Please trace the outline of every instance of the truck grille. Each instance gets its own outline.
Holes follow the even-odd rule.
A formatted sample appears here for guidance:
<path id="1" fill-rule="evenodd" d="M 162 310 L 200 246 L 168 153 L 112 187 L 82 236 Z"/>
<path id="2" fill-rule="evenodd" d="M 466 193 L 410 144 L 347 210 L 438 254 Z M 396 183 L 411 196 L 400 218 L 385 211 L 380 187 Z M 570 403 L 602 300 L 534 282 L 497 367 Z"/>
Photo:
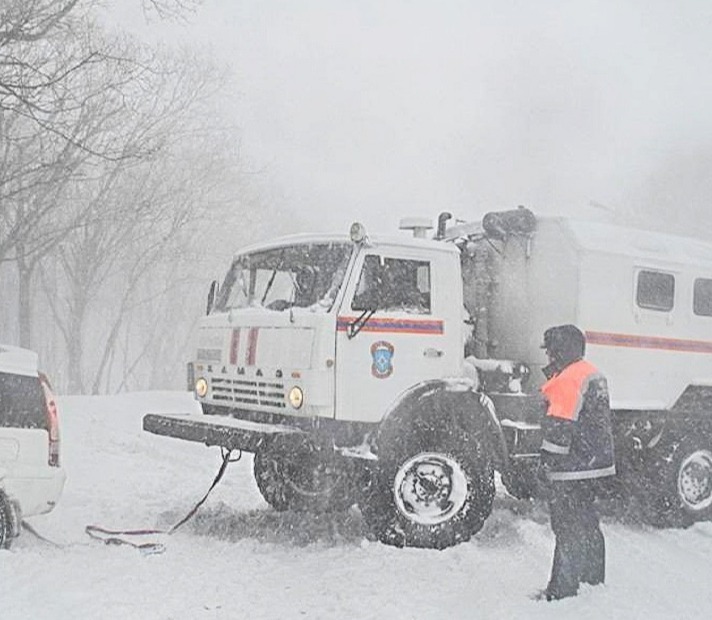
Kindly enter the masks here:
<path id="1" fill-rule="evenodd" d="M 273 381 L 264 381 L 253 379 L 240 379 L 213 377 L 211 382 L 212 390 L 212 398 L 216 401 L 228 402 L 249 407 L 272 407 L 281 409 L 286 407 L 284 385 Z"/>

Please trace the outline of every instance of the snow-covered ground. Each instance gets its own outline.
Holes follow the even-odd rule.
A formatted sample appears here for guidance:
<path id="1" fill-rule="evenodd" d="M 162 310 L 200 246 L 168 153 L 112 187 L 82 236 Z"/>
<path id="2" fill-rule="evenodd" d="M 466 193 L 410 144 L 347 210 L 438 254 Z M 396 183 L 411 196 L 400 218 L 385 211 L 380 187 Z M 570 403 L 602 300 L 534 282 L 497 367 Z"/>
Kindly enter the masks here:
<path id="1" fill-rule="evenodd" d="M 25 531 L 9 551 L 0 551 L 0 619 L 162 619 L 401 619 L 546 618 L 550 620 L 708 618 L 712 612 L 712 523 L 700 523 L 687 530 L 657 531 L 630 520 L 604 515 L 604 528 L 608 549 L 608 576 L 606 586 L 584 588 L 578 597 L 549 604 L 529 599 L 547 580 L 554 543 L 542 506 L 514 500 L 499 490 L 495 510 L 484 528 L 471 542 L 443 551 L 395 549 L 367 540 L 358 510 L 332 517 L 277 513 L 267 507 L 252 480 L 250 455 L 229 466 L 225 477 L 195 518 L 166 540 L 165 553 L 146 555 L 131 547 L 106 545 L 86 537 L 84 526 L 94 524 L 113 529 L 167 527 L 178 521 L 205 492 L 220 465 L 220 450 L 143 433 L 140 425 L 144 412 L 183 411 L 196 406 L 188 394 L 155 392 L 114 397 L 62 397 L 63 462 L 69 477 L 60 505 L 51 514 L 31 519 L 31 526 L 63 546 L 56 549 Z"/>

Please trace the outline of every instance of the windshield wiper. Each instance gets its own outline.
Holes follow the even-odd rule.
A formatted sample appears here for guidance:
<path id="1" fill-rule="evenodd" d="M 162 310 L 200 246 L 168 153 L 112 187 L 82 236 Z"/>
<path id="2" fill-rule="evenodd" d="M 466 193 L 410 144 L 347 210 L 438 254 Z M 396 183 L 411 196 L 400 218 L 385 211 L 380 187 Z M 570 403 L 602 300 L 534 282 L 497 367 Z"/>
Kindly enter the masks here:
<path id="1" fill-rule="evenodd" d="M 376 312 L 376 308 L 372 309 L 367 309 L 362 312 L 361 315 L 347 325 L 347 335 L 348 339 L 354 338 L 361 330 Z"/>
<path id="2" fill-rule="evenodd" d="M 278 264 L 273 270 L 269 280 L 267 283 L 264 293 L 261 299 L 260 305 L 264 305 L 264 303 L 270 291 L 275 279 L 278 272 L 282 267 L 284 263 L 284 251 L 280 255 L 280 259 Z"/>
<path id="3" fill-rule="evenodd" d="M 268 282 L 260 303 L 263 306 L 275 279 L 278 270 L 279 269 L 275 268 L 272 273 Z"/>

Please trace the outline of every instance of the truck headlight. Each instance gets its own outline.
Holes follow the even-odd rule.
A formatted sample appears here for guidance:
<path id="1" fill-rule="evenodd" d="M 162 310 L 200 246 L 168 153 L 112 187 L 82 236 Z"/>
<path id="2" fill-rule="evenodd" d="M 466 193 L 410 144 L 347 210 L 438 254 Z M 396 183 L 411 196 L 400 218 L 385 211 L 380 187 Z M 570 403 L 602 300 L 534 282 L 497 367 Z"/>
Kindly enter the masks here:
<path id="1" fill-rule="evenodd" d="M 206 379 L 201 377 L 202 378 L 197 379 L 195 383 L 195 391 L 198 397 L 203 397 L 207 394 L 208 390 L 208 383 Z"/>
<path id="2" fill-rule="evenodd" d="M 294 409 L 298 409 L 302 406 L 304 398 L 303 392 L 301 388 L 297 386 L 295 386 L 290 389 L 288 396 L 288 399 L 290 404 Z"/>

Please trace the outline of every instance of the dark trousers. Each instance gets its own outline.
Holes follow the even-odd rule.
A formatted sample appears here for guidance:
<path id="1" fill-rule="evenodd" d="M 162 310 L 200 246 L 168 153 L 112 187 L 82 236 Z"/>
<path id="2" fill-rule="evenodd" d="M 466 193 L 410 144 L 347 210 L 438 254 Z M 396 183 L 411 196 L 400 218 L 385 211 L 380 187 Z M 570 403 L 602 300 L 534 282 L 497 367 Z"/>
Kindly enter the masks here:
<path id="1" fill-rule="evenodd" d="M 579 481 L 551 482 L 549 490 L 549 504 L 551 525 L 556 541 L 551 577 L 546 591 L 554 598 L 559 598 L 576 595 L 580 583 L 597 584 L 603 583 L 605 578 L 605 542 L 600 527 L 598 514 L 594 505 L 597 481 Z"/>

